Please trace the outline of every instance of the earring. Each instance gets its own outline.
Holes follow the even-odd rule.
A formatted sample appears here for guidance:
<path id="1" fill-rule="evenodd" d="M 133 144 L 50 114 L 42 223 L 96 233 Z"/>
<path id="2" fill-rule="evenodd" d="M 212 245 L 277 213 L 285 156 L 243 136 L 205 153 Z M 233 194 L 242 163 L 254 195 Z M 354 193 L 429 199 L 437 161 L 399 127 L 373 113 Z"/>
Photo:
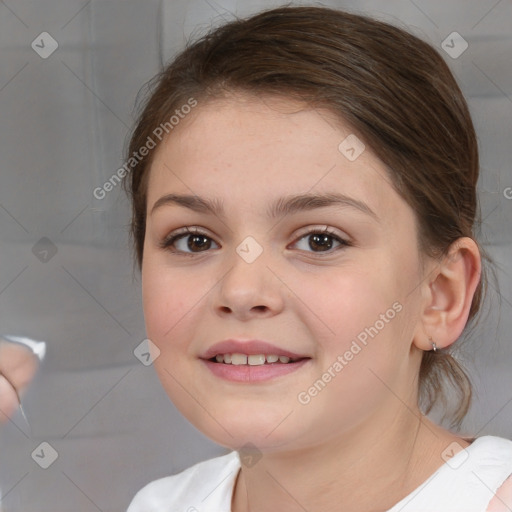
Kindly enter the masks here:
<path id="1" fill-rule="evenodd" d="M 437 351 L 437 347 L 435 342 L 433 342 L 431 337 L 428 338 L 432 345 L 432 351 L 435 353 Z"/>

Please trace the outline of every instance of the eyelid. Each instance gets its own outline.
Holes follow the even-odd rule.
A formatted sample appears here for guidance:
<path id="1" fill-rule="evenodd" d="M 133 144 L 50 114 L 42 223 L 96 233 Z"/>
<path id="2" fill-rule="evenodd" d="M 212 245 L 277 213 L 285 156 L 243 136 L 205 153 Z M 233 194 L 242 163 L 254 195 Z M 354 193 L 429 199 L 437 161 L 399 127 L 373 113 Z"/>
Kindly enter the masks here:
<path id="1" fill-rule="evenodd" d="M 348 236 L 340 232 L 334 228 L 327 225 L 311 225 L 301 229 L 295 236 L 298 238 L 301 238 L 306 235 L 314 233 L 325 233 L 331 235 L 340 239 L 348 243 Z"/>

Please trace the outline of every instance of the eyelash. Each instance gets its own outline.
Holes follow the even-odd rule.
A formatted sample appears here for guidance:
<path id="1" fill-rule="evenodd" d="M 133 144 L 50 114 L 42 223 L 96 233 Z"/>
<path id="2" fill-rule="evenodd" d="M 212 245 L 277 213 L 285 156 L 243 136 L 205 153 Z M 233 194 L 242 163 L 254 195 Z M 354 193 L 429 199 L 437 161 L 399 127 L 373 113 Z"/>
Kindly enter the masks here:
<path id="1" fill-rule="evenodd" d="M 159 244 L 160 248 L 181 256 L 196 256 L 208 251 L 190 252 L 178 251 L 175 249 L 171 248 L 175 242 L 182 238 L 192 235 L 201 235 L 211 240 L 214 240 L 205 233 L 197 228 L 184 228 L 165 237 Z M 340 244 L 340 246 L 324 251 L 304 251 L 322 256 L 324 254 L 329 255 L 338 250 L 351 246 L 352 244 L 335 233 L 328 226 L 322 229 L 316 228 L 301 234 L 294 243 L 314 234 L 327 234 Z"/>

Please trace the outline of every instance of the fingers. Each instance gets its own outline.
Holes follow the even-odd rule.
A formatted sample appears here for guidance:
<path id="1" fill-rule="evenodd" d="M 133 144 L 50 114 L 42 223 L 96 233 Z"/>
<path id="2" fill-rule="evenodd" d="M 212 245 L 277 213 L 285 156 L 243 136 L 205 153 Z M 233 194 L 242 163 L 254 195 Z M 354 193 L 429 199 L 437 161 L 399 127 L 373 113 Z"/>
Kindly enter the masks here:
<path id="1" fill-rule="evenodd" d="M 17 392 L 13 386 L 4 375 L 0 375 L 0 423 L 5 423 L 15 412 L 19 406 L 19 401 Z"/>
<path id="2" fill-rule="evenodd" d="M 33 378 L 38 368 L 39 360 L 30 349 L 25 346 L 4 341 L 0 341 L 0 423 L 5 423 L 14 413 L 20 405 L 19 397 Z"/>

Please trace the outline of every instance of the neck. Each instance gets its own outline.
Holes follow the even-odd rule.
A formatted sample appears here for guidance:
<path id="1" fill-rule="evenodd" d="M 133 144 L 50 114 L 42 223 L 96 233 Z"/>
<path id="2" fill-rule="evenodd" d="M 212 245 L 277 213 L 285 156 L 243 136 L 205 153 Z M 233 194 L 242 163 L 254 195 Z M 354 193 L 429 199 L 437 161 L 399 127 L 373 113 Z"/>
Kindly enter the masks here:
<path id="1" fill-rule="evenodd" d="M 371 421 L 371 425 L 389 425 L 385 430 L 367 429 L 361 426 L 340 438 L 331 439 L 307 448 L 294 451 L 266 453 L 252 468 L 242 466 L 234 489 L 232 505 L 232 512 L 265 512 L 269 510 L 286 510 L 290 512 L 332 512 L 342 510 L 346 512 L 381 512 L 386 511 L 414 490 L 444 463 L 440 453 L 453 441 L 457 441 L 463 448 L 469 444 L 446 430 L 434 424 L 419 412 L 407 409 L 401 417 L 390 423 Z"/>

